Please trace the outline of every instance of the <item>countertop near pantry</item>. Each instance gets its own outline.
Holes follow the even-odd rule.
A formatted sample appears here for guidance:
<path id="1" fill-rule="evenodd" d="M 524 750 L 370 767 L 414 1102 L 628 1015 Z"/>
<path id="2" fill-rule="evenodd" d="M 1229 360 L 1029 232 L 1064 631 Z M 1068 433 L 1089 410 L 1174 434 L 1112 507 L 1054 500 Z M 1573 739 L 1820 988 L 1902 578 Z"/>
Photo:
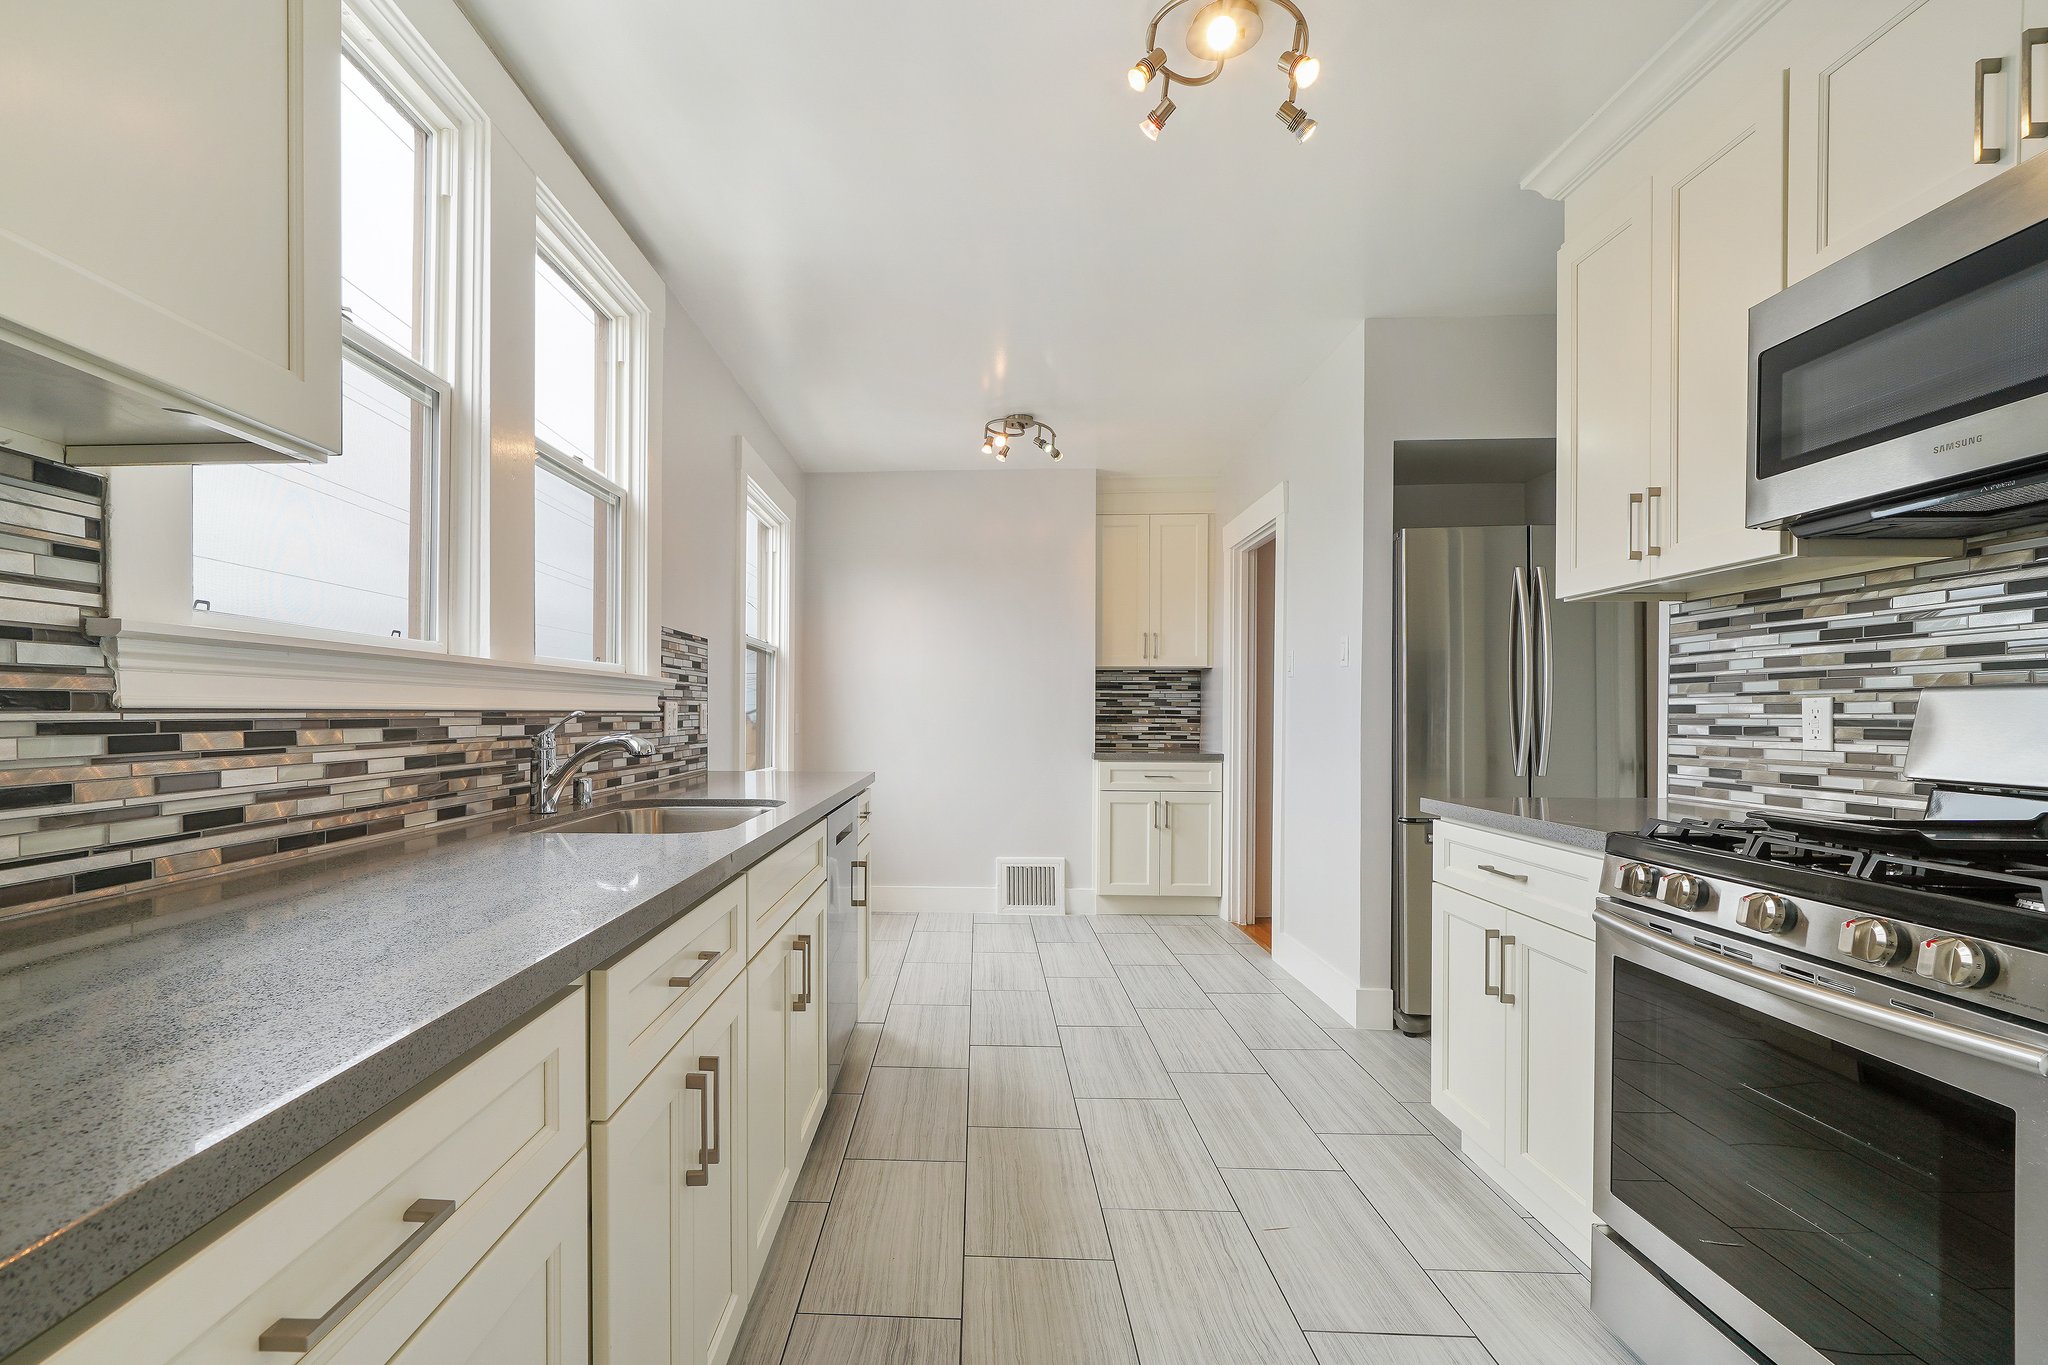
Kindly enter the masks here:
<path id="1" fill-rule="evenodd" d="M 1645 798 L 1518 797 L 1510 798 L 1423 799 L 1420 804 L 1426 815 L 1595 852 L 1604 852 L 1609 833 L 1639 831 L 1654 820 L 1730 818 L 1738 813 L 1734 809 L 1690 802 Z"/>
<path id="2" fill-rule="evenodd" d="M 684 835 L 557 834 L 520 816 L 82 911 L 68 921 L 79 937 L 38 941 L 33 928 L 0 931 L 0 1071 L 0 1358 L 353 1128 L 503 1033 L 871 784 L 873 774 L 737 773 L 700 776 L 657 793 L 673 797 L 782 800 L 782 807 L 729 831 Z"/>
<path id="3" fill-rule="evenodd" d="M 1099 762 L 1206 763 L 1222 762 L 1224 756 L 1219 753 L 1176 750 L 1169 751 L 1149 750 L 1121 750 L 1097 749 L 1092 757 Z"/>

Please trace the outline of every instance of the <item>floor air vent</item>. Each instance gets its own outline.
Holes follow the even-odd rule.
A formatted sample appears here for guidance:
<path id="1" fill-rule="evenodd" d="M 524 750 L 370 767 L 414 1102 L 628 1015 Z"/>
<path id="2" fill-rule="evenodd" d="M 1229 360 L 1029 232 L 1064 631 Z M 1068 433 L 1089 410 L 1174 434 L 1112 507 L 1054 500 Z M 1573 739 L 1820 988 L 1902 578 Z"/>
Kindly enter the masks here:
<path id="1" fill-rule="evenodd" d="M 1064 861 L 1059 859 L 1002 859 L 997 862 L 998 911 L 1008 913 L 1040 913 L 1063 914 L 1065 909 Z"/>

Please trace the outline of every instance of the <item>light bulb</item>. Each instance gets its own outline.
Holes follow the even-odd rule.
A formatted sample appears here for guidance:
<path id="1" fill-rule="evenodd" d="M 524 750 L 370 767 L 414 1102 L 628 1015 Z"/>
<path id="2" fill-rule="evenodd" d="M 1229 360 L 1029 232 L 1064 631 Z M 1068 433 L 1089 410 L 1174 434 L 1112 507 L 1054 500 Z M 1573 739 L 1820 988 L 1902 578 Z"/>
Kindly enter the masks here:
<path id="1" fill-rule="evenodd" d="M 1056 463 L 1062 460 L 1064 453 L 1055 447 L 1048 452 L 1051 460 Z"/>
<path id="2" fill-rule="evenodd" d="M 1221 13 L 1210 18 L 1204 26 L 1203 41 L 1212 53 L 1220 54 L 1231 50 L 1239 41 L 1242 31 L 1234 14 Z"/>
<path id="3" fill-rule="evenodd" d="M 1283 102 L 1277 111 L 1277 116 L 1286 128 L 1304 143 L 1314 137 L 1318 124 L 1290 100 Z"/>
<path id="4" fill-rule="evenodd" d="M 1132 90 L 1142 92 L 1165 65 L 1167 59 L 1163 48 L 1155 48 L 1131 68 L 1128 73 L 1128 79 Z"/>
<path id="5" fill-rule="evenodd" d="M 1035 438 L 1035 444 L 1044 452 L 1050 454 L 1054 447 L 1051 439 L 1043 434 Z"/>
<path id="6" fill-rule="evenodd" d="M 1166 123 L 1175 111 L 1177 107 L 1169 97 L 1163 97 L 1159 103 L 1141 123 L 1141 130 L 1149 139 L 1157 141 Z"/>
<path id="7" fill-rule="evenodd" d="M 1007 449 L 999 448 L 996 452 L 996 457 L 999 462 L 1007 461 L 1009 457 Z"/>
<path id="8" fill-rule="evenodd" d="M 985 455 L 989 455 L 995 453 L 995 447 L 992 440 L 985 438 L 981 451 Z"/>
<path id="9" fill-rule="evenodd" d="M 1007 434 L 997 433 L 993 439 L 996 449 L 1000 452 L 1007 450 L 1008 442 Z"/>
<path id="10" fill-rule="evenodd" d="M 1281 71 L 1289 76 L 1299 89 L 1306 89 L 1314 84 L 1320 75 L 1320 60 L 1314 56 L 1290 51 L 1282 56 L 1279 63 Z"/>

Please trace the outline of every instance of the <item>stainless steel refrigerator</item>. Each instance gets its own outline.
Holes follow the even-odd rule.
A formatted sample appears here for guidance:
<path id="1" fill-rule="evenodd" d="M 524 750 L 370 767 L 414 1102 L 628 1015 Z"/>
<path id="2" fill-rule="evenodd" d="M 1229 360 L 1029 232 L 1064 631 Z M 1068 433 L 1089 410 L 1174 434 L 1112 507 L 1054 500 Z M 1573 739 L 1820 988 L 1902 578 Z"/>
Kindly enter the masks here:
<path id="1" fill-rule="evenodd" d="M 1419 807 L 1424 798 L 1641 795 L 1645 778 L 1645 656 L 1643 608 L 1632 604 L 1559 603 L 1555 597 L 1555 530 L 1547 525 L 1404 530 L 1396 534 L 1396 645 L 1394 983 L 1397 1024 L 1409 1033 L 1426 1033 L 1431 1006 L 1431 821 Z"/>

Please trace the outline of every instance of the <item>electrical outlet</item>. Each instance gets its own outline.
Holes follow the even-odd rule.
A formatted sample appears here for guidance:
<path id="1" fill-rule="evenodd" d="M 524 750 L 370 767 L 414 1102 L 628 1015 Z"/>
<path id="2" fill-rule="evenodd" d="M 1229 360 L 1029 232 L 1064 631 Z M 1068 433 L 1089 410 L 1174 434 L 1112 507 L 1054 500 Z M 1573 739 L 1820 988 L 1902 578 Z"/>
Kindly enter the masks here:
<path id="1" fill-rule="evenodd" d="M 1802 699 L 1802 748 L 1809 750 L 1830 750 L 1835 747 L 1834 726 L 1834 698 L 1827 696 L 1810 696 Z"/>
<path id="2" fill-rule="evenodd" d="M 661 703 L 662 713 L 662 730 L 664 735 L 672 737 L 680 735 L 683 729 L 682 718 L 682 704 L 679 700 L 665 699 Z"/>

